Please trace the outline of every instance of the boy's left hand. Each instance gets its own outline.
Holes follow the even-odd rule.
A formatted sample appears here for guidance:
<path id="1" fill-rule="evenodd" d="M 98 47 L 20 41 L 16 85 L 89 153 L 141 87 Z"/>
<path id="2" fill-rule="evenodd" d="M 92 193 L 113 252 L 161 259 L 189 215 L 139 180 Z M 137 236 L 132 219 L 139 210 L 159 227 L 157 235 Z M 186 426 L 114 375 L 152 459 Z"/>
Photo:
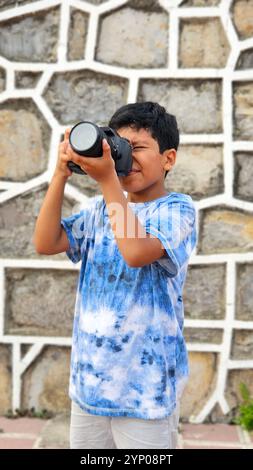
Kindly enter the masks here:
<path id="1" fill-rule="evenodd" d="M 115 167 L 115 163 L 111 155 L 111 150 L 109 145 L 106 139 L 103 139 L 102 145 L 103 153 L 102 157 L 87 157 L 79 155 L 73 151 L 69 144 L 66 152 L 73 162 L 80 166 L 82 170 L 86 172 L 89 176 L 96 180 L 98 183 L 102 183 L 110 178 L 111 176 L 116 174 Z"/>

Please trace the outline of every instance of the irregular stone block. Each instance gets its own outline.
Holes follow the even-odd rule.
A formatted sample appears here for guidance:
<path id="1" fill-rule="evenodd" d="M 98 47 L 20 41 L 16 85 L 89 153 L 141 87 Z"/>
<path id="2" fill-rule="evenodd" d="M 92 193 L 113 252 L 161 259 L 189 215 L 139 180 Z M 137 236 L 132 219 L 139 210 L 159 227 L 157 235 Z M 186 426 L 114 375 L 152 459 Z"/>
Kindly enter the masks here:
<path id="1" fill-rule="evenodd" d="M 236 303 L 236 319 L 240 320 L 253 321 L 253 301 L 252 290 L 253 268 L 253 263 L 244 264 L 238 263 L 237 266 L 237 280 Z"/>
<path id="2" fill-rule="evenodd" d="M 86 42 L 88 27 L 88 15 L 81 11 L 71 8 L 70 13 L 69 37 L 68 46 L 68 60 L 80 60 L 84 59 L 85 46 Z"/>
<path id="3" fill-rule="evenodd" d="M 234 210 L 224 207 L 203 210 L 200 219 L 202 237 L 200 239 L 198 245 L 198 251 L 205 254 L 212 253 L 247 252 L 253 250 L 253 221 L 252 214 L 248 212 L 240 210 Z"/>
<path id="4" fill-rule="evenodd" d="M 6 269 L 6 301 L 5 330 L 7 334 L 31 335 L 50 336 L 71 336 L 78 275 L 76 271 L 53 270 L 15 269 Z"/>
<path id="5" fill-rule="evenodd" d="M 253 359 L 253 331 L 247 330 L 234 330 L 233 334 L 232 349 L 231 353 L 232 359 L 240 360 L 243 359 L 248 360 Z"/>
<path id="6" fill-rule="evenodd" d="M 11 409 L 12 404 L 11 401 L 11 397 L 12 379 L 11 375 L 12 365 L 11 350 L 11 346 L 4 344 L 0 344 L 0 378 L 1 376 L 0 385 L 0 415 L 7 413 L 8 410 Z"/>
<path id="7" fill-rule="evenodd" d="M 99 5 L 106 2 L 107 1 L 109 0 L 85 0 L 89 3 L 91 3 L 95 5 Z"/>
<path id="8" fill-rule="evenodd" d="M 208 80 L 204 79 L 192 80 L 184 80 L 179 79 L 175 80 L 159 79 L 154 80 L 150 79 L 144 79 L 140 81 L 138 97 L 138 101 L 154 101 L 165 107 L 169 113 L 176 115 L 179 127 L 181 133 L 215 133 L 222 132 L 221 97 L 221 80 Z"/>
<path id="9" fill-rule="evenodd" d="M 18 88 L 35 88 L 42 74 L 41 72 L 20 71 L 19 72 L 18 70 L 15 74 L 15 86 Z"/>
<path id="10" fill-rule="evenodd" d="M 88 197 L 92 197 L 96 195 L 101 194 L 101 189 L 98 183 L 92 178 L 88 175 L 81 175 L 73 173 L 72 172 L 72 176 L 68 180 L 70 184 L 76 187 L 81 190 L 83 194 L 87 195 Z"/>
<path id="11" fill-rule="evenodd" d="M 10 60 L 21 62 L 44 62 L 49 63 L 56 62 L 57 58 L 57 46 L 60 17 L 59 14 L 59 7 L 48 10 L 45 10 L 0 22 L 0 54 Z"/>
<path id="12" fill-rule="evenodd" d="M 234 154 L 235 160 L 235 170 L 234 191 L 234 195 L 238 197 L 249 201 L 253 201 L 253 187 L 252 183 L 253 179 L 253 153 L 247 152 L 239 152 Z"/>
<path id="13" fill-rule="evenodd" d="M 205 67 L 222 68 L 226 66 L 228 55 L 230 50 L 230 46 L 223 27 L 219 18 L 199 18 L 197 19 L 192 18 L 188 19 L 181 19 L 180 28 L 179 66 L 185 68 L 200 67 Z"/>
<path id="14" fill-rule="evenodd" d="M 5 70 L 2 68 L 0 68 L 0 92 L 1 92 L 5 90 L 6 76 Z"/>
<path id="15" fill-rule="evenodd" d="M 74 124 L 80 120 L 87 120 L 92 121 L 100 125 L 107 125 L 110 118 L 117 108 L 126 103 L 127 95 L 128 83 L 125 79 L 94 72 L 86 70 L 61 73 L 57 73 L 53 75 L 44 94 L 46 101 L 61 124 L 70 125 L 70 122 Z"/>
<path id="16" fill-rule="evenodd" d="M 252 0 L 234 0 L 231 9 L 231 13 L 234 24 L 240 39 L 245 39 L 251 37 L 253 34 L 253 20 L 252 22 L 253 14 L 253 5 Z"/>
<path id="17" fill-rule="evenodd" d="M 51 130 L 47 122 L 31 99 L 11 99 L 7 101 L 0 103 L 0 130 L 1 136 L 0 159 L 0 176 L 2 180 L 21 181 L 25 181 L 30 178 L 38 175 L 42 172 L 46 170 L 50 139 Z"/>
<path id="18" fill-rule="evenodd" d="M 249 49 L 242 51 L 239 56 L 239 58 L 236 65 L 236 70 L 244 70 L 248 69 L 253 68 L 253 49 Z"/>
<path id="19" fill-rule="evenodd" d="M 29 409 L 33 407 L 38 411 L 45 409 L 52 412 L 58 413 L 70 410 L 70 400 L 68 396 L 70 357 L 70 350 L 66 347 L 60 347 L 48 346 L 43 349 L 41 354 L 30 366 L 25 372 L 23 376 L 22 393 L 22 408 Z"/>
<path id="20" fill-rule="evenodd" d="M 222 342 L 223 334 L 223 330 L 219 329 L 194 328 L 186 327 L 185 326 L 184 332 L 184 336 L 187 343 L 200 343 L 221 344 Z"/>
<path id="21" fill-rule="evenodd" d="M 192 198 L 199 199 L 217 194 L 223 192 L 223 148 L 219 145 L 181 145 L 178 150 L 176 164 L 168 174 L 165 180 L 165 186 L 168 191 L 173 191 L 186 193 L 190 194 Z"/>
<path id="22" fill-rule="evenodd" d="M 183 294 L 183 298 L 185 310 L 185 317 L 192 319 L 210 319 L 219 320 L 225 318 L 225 278 L 226 274 L 225 265 L 220 265 L 190 265 L 189 267 Z"/>
<path id="23" fill-rule="evenodd" d="M 28 191 L 19 196 L 11 199 L 0 205 L 0 256 L 3 258 L 30 258 L 49 259 L 49 255 L 40 255 L 36 252 L 32 241 L 35 228 L 36 221 L 46 193 L 45 189 L 41 189 L 37 191 L 35 190 Z M 76 202 L 71 203 L 68 199 L 64 199 L 62 215 L 64 217 L 71 215 L 72 207 Z M 60 253 L 62 254 L 51 255 L 53 260 L 66 260 L 66 253 Z"/>
<path id="24" fill-rule="evenodd" d="M 213 353 L 190 352 L 189 357 L 190 377 L 182 396 L 181 401 L 181 409 L 180 414 L 182 419 L 188 419 L 193 414 L 195 415 L 200 412 L 202 408 L 210 396 L 212 395 L 215 385 L 217 369 L 217 355 Z"/>
<path id="25" fill-rule="evenodd" d="M 233 92 L 234 114 L 234 125 L 233 134 L 235 139 L 240 140 L 253 140 L 253 116 L 252 112 L 253 102 L 253 82 L 235 82 L 233 85 Z"/>
<path id="26" fill-rule="evenodd" d="M 228 371 L 228 375 L 226 391 L 226 398 L 231 408 L 239 407 L 237 406 L 243 403 L 243 398 L 240 392 L 240 384 L 243 383 L 246 385 L 250 392 L 251 396 L 253 395 L 253 369 L 235 369 Z"/>
<path id="27" fill-rule="evenodd" d="M 108 13 L 101 18 L 100 31 L 96 55 L 96 60 L 104 63 L 134 68 L 154 68 L 167 66 L 168 46 L 168 14 L 157 6 L 157 11 L 153 9 L 149 10 L 147 6 L 143 7 L 143 11 L 139 8 L 129 8 L 128 6 L 113 12 Z M 133 1 L 129 6 L 135 5 Z"/>
<path id="28" fill-rule="evenodd" d="M 39 1 L 37 0 L 0 0 L 0 10 L 6 10 L 6 9 L 15 7 L 23 5 L 30 3 L 33 3 Z"/>
<path id="29" fill-rule="evenodd" d="M 179 5 L 182 7 L 204 7 L 217 6 L 220 2 L 220 0 L 183 0 L 181 4 Z"/>

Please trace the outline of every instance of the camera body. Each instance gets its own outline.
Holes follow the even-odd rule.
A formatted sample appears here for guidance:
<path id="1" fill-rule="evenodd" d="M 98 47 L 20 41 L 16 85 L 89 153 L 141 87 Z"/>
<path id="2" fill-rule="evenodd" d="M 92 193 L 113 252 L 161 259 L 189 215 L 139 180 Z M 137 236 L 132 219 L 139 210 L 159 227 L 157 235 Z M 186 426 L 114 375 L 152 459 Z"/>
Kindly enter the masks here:
<path id="1" fill-rule="evenodd" d="M 89 121 L 80 121 L 71 130 L 69 137 L 69 143 L 74 152 L 82 156 L 89 157 L 101 157 L 103 153 L 102 146 L 102 141 L 105 137 L 111 149 L 111 155 L 115 162 L 115 170 L 118 176 L 127 176 L 131 170 L 132 166 L 132 147 L 128 139 L 120 137 L 115 130 L 109 127 L 100 127 Z M 67 165 L 70 169 L 72 171 L 79 174 L 88 174 L 80 168 L 81 167 L 73 162 L 69 161 Z"/>

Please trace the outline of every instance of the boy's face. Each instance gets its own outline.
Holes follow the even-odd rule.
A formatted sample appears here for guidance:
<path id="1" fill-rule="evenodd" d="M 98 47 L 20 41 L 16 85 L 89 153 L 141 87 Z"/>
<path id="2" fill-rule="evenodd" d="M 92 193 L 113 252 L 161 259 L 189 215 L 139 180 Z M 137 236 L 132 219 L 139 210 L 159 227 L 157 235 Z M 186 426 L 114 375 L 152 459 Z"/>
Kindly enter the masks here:
<path id="1" fill-rule="evenodd" d="M 139 171 L 135 172 L 131 172 L 128 176 L 119 177 L 120 182 L 123 189 L 128 192 L 128 200 L 134 202 L 143 202 L 161 197 L 167 194 L 167 192 L 164 187 L 164 179 L 165 171 L 168 171 L 174 165 L 176 157 L 176 149 L 170 149 L 160 154 L 158 142 L 154 139 L 148 131 L 144 129 L 137 130 L 131 127 L 122 127 L 116 131 L 120 136 L 128 139 L 133 147 L 132 154 L 133 160 L 132 169 Z"/>

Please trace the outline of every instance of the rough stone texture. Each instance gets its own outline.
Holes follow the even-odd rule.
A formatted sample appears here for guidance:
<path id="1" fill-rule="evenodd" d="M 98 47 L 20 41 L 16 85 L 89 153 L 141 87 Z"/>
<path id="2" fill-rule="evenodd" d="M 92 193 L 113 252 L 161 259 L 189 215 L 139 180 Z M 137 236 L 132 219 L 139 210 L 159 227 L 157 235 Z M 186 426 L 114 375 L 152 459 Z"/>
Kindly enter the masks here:
<path id="1" fill-rule="evenodd" d="M 138 101 L 156 101 L 167 109 L 168 112 L 176 115 L 180 133 L 217 133 L 222 132 L 221 99 L 221 80 L 207 80 L 203 79 L 195 80 L 168 80 L 164 79 L 158 80 L 144 79 L 140 81 L 140 86 L 138 96 Z"/>
<path id="2" fill-rule="evenodd" d="M 204 7 L 217 6 L 220 2 L 220 0 L 184 0 L 181 4 L 180 6 L 187 7 Z"/>
<path id="3" fill-rule="evenodd" d="M 101 189 L 98 183 L 92 178 L 88 175 L 81 175 L 73 173 L 72 172 L 72 176 L 68 180 L 71 185 L 76 186 L 79 190 L 80 188 L 81 192 L 89 197 L 92 197 L 96 195 L 101 194 Z"/>
<path id="4" fill-rule="evenodd" d="M 44 348 L 40 356 L 25 372 L 23 377 L 22 398 L 22 408 L 29 408 L 34 407 L 37 411 L 44 409 L 52 412 L 61 413 L 70 409 L 70 400 L 68 396 L 70 357 L 70 348 L 49 346 Z"/>
<path id="5" fill-rule="evenodd" d="M 0 0 L 0 11 L 3 10 L 7 10 L 5 9 L 12 8 L 18 6 L 25 5 L 25 4 L 37 2 L 39 0 Z"/>
<path id="6" fill-rule="evenodd" d="M 253 301 L 252 290 L 253 268 L 253 264 L 237 264 L 237 279 L 236 302 L 236 319 L 240 320 L 253 321 Z"/>
<path id="7" fill-rule="evenodd" d="M 221 344 L 222 342 L 223 334 L 223 330 L 219 329 L 194 328 L 186 327 L 184 330 L 184 336 L 188 344 L 189 343 L 202 343 Z"/>
<path id="8" fill-rule="evenodd" d="M 230 46 L 223 27 L 219 18 L 203 18 L 191 19 L 182 19 L 180 23 L 180 35 L 179 58 L 179 66 L 188 68 L 197 67 L 206 67 L 221 68 L 225 67 L 230 49 Z"/>
<path id="9" fill-rule="evenodd" d="M 38 449 L 69 449 L 69 440 L 70 418 L 70 413 L 61 413 L 61 414 L 49 420 L 46 426 L 45 426 L 40 434 L 40 440 L 38 444 Z"/>
<path id="10" fill-rule="evenodd" d="M 0 257 L 5 258 L 32 258 L 62 260 L 67 260 L 65 253 L 50 256 L 37 254 L 32 242 L 36 221 L 46 193 L 46 189 L 39 188 L 41 189 L 37 191 L 30 191 L 26 192 L 21 195 L 11 199 L 0 205 Z M 62 214 L 63 217 L 71 215 L 73 202 L 72 204 L 68 199 L 64 199 Z"/>
<path id="11" fill-rule="evenodd" d="M 0 68 L 0 92 L 4 91 L 5 89 L 6 76 L 5 71 L 3 68 Z"/>
<path id="12" fill-rule="evenodd" d="M 18 70 L 15 74 L 15 86 L 18 88 L 35 88 L 42 74 L 41 72 L 19 71 Z"/>
<path id="13" fill-rule="evenodd" d="M 252 22 L 253 14 L 253 4 L 252 0 L 234 0 L 231 10 L 232 14 L 232 18 L 236 29 L 240 39 L 247 39 L 253 35 L 253 20 Z"/>
<path id="14" fill-rule="evenodd" d="M 31 99 L 20 99 L 18 100 L 9 100 L 0 104 L 0 131 L 1 135 L 0 158 L 0 176 L 2 180 L 19 181 L 24 181 L 41 173 L 46 170 L 47 162 L 47 156 L 49 148 L 50 134 L 50 127 L 34 103 Z"/>
<path id="15" fill-rule="evenodd" d="M 91 3 L 95 5 L 99 5 L 106 2 L 107 1 L 109 0 L 85 0 L 89 3 Z"/>
<path id="16" fill-rule="evenodd" d="M 212 253 L 247 252 L 253 250 L 253 221 L 252 214 L 245 211 L 237 210 L 232 210 L 221 207 L 220 208 L 208 209 L 202 211 L 201 221 L 201 234 L 198 245 L 198 251 L 205 254 Z"/>
<path id="17" fill-rule="evenodd" d="M 56 73 L 52 78 L 44 95 L 45 98 L 52 110 L 61 124 L 70 125 L 70 122 L 74 124 L 80 120 L 88 120 L 96 122 L 99 125 L 108 125 L 108 121 L 117 108 L 125 104 L 127 95 L 128 81 L 124 79 L 110 76 L 88 70 L 82 70 L 78 71 L 61 73 Z"/>
<path id="18" fill-rule="evenodd" d="M 192 319 L 210 319 L 219 320 L 225 318 L 225 274 L 226 276 L 225 265 L 189 265 L 187 277 L 183 293 L 183 298 L 185 310 L 185 317 Z"/>
<path id="19" fill-rule="evenodd" d="M 211 395 L 215 385 L 215 379 L 217 367 L 217 361 L 216 354 L 212 353 L 189 352 L 190 375 L 189 380 L 182 397 L 181 402 L 181 410 L 180 414 L 182 419 L 188 419 L 192 414 L 196 415 L 202 408 L 204 404 Z"/>
<path id="20" fill-rule="evenodd" d="M 6 306 L 5 306 L 6 318 L 5 329 L 7 334 L 31 335 L 46 336 L 71 336 L 72 330 L 72 326 L 78 275 L 77 271 L 70 272 L 61 270 L 6 269 Z"/>
<path id="21" fill-rule="evenodd" d="M 253 358 L 253 331 L 247 330 L 234 330 L 233 334 L 232 349 L 231 353 L 232 359 L 241 360 L 243 359 L 248 360 L 252 360 Z"/>
<path id="22" fill-rule="evenodd" d="M 105 15 L 101 21 L 101 27 L 96 56 L 96 60 L 104 63 L 134 68 L 154 68 L 167 66 L 167 58 L 168 54 L 167 50 L 168 38 L 168 17 L 167 13 L 163 11 L 159 12 L 149 11 L 145 7 L 145 11 L 135 10 L 127 7 Z M 131 27 L 127 26 L 131 24 Z M 130 46 L 134 44 L 134 47 Z"/>
<path id="23" fill-rule="evenodd" d="M 253 153 L 247 152 L 239 152 L 235 154 L 235 172 L 234 191 L 234 195 L 238 197 L 249 201 L 253 201 L 253 187 L 252 183 L 253 179 Z"/>
<path id="24" fill-rule="evenodd" d="M 182 192 L 190 194 L 195 199 L 199 199 L 217 194 L 223 192 L 223 150 L 222 146 L 216 145 L 180 145 L 178 150 L 176 163 L 172 170 L 168 174 L 165 180 L 165 187 L 170 191 Z"/>
<path id="25" fill-rule="evenodd" d="M 253 116 L 252 112 L 253 102 L 253 82 L 235 82 L 233 88 L 234 112 L 234 128 L 233 133 L 235 139 L 244 140 L 253 140 Z"/>
<path id="26" fill-rule="evenodd" d="M 13 19 L 0 22 L 0 54 L 10 60 L 21 62 L 56 62 L 57 58 L 57 46 L 59 23 L 59 7 L 44 11 L 41 11 Z"/>
<path id="27" fill-rule="evenodd" d="M 228 374 L 227 386 L 226 393 L 226 397 L 231 408 L 237 407 L 240 404 L 242 404 L 242 397 L 240 391 L 240 384 L 243 383 L 246 385 L 250 392 L 251 396 L 253 395 L 253 369 L 246 369 L 240 370 L 236 369 L 234 370 L 230 370 Z"/>
<path id="28" fill-rule="evenodd" d="M 68 55 L 68 60 L 79 60 L 84 59 L 85 47 L 88 28 L 88 15 L 81 11 L 71 8 L 71 13 L 69 29 Z"/>
<path id="29" fill-rule="evenodd" d="M 11 358 L 11 346 L 4 344 L 0 344 L 0 379 L 1 377 L 0 384 L 0 415 L 6 413 L 11 407 L 11 383 L 12 385 L 11 373 L 12 369 L 11 364 L 12 363 Z"/>
<path id="30" fill-rule="evenodd" d="M 253 68 L 253 49 L 248 49 L 246 50 L 241 52 L 241 53 L 239 56 L 239 58 L 236 65 L 236 70 L 244 70 L 248 69 Z"/>

